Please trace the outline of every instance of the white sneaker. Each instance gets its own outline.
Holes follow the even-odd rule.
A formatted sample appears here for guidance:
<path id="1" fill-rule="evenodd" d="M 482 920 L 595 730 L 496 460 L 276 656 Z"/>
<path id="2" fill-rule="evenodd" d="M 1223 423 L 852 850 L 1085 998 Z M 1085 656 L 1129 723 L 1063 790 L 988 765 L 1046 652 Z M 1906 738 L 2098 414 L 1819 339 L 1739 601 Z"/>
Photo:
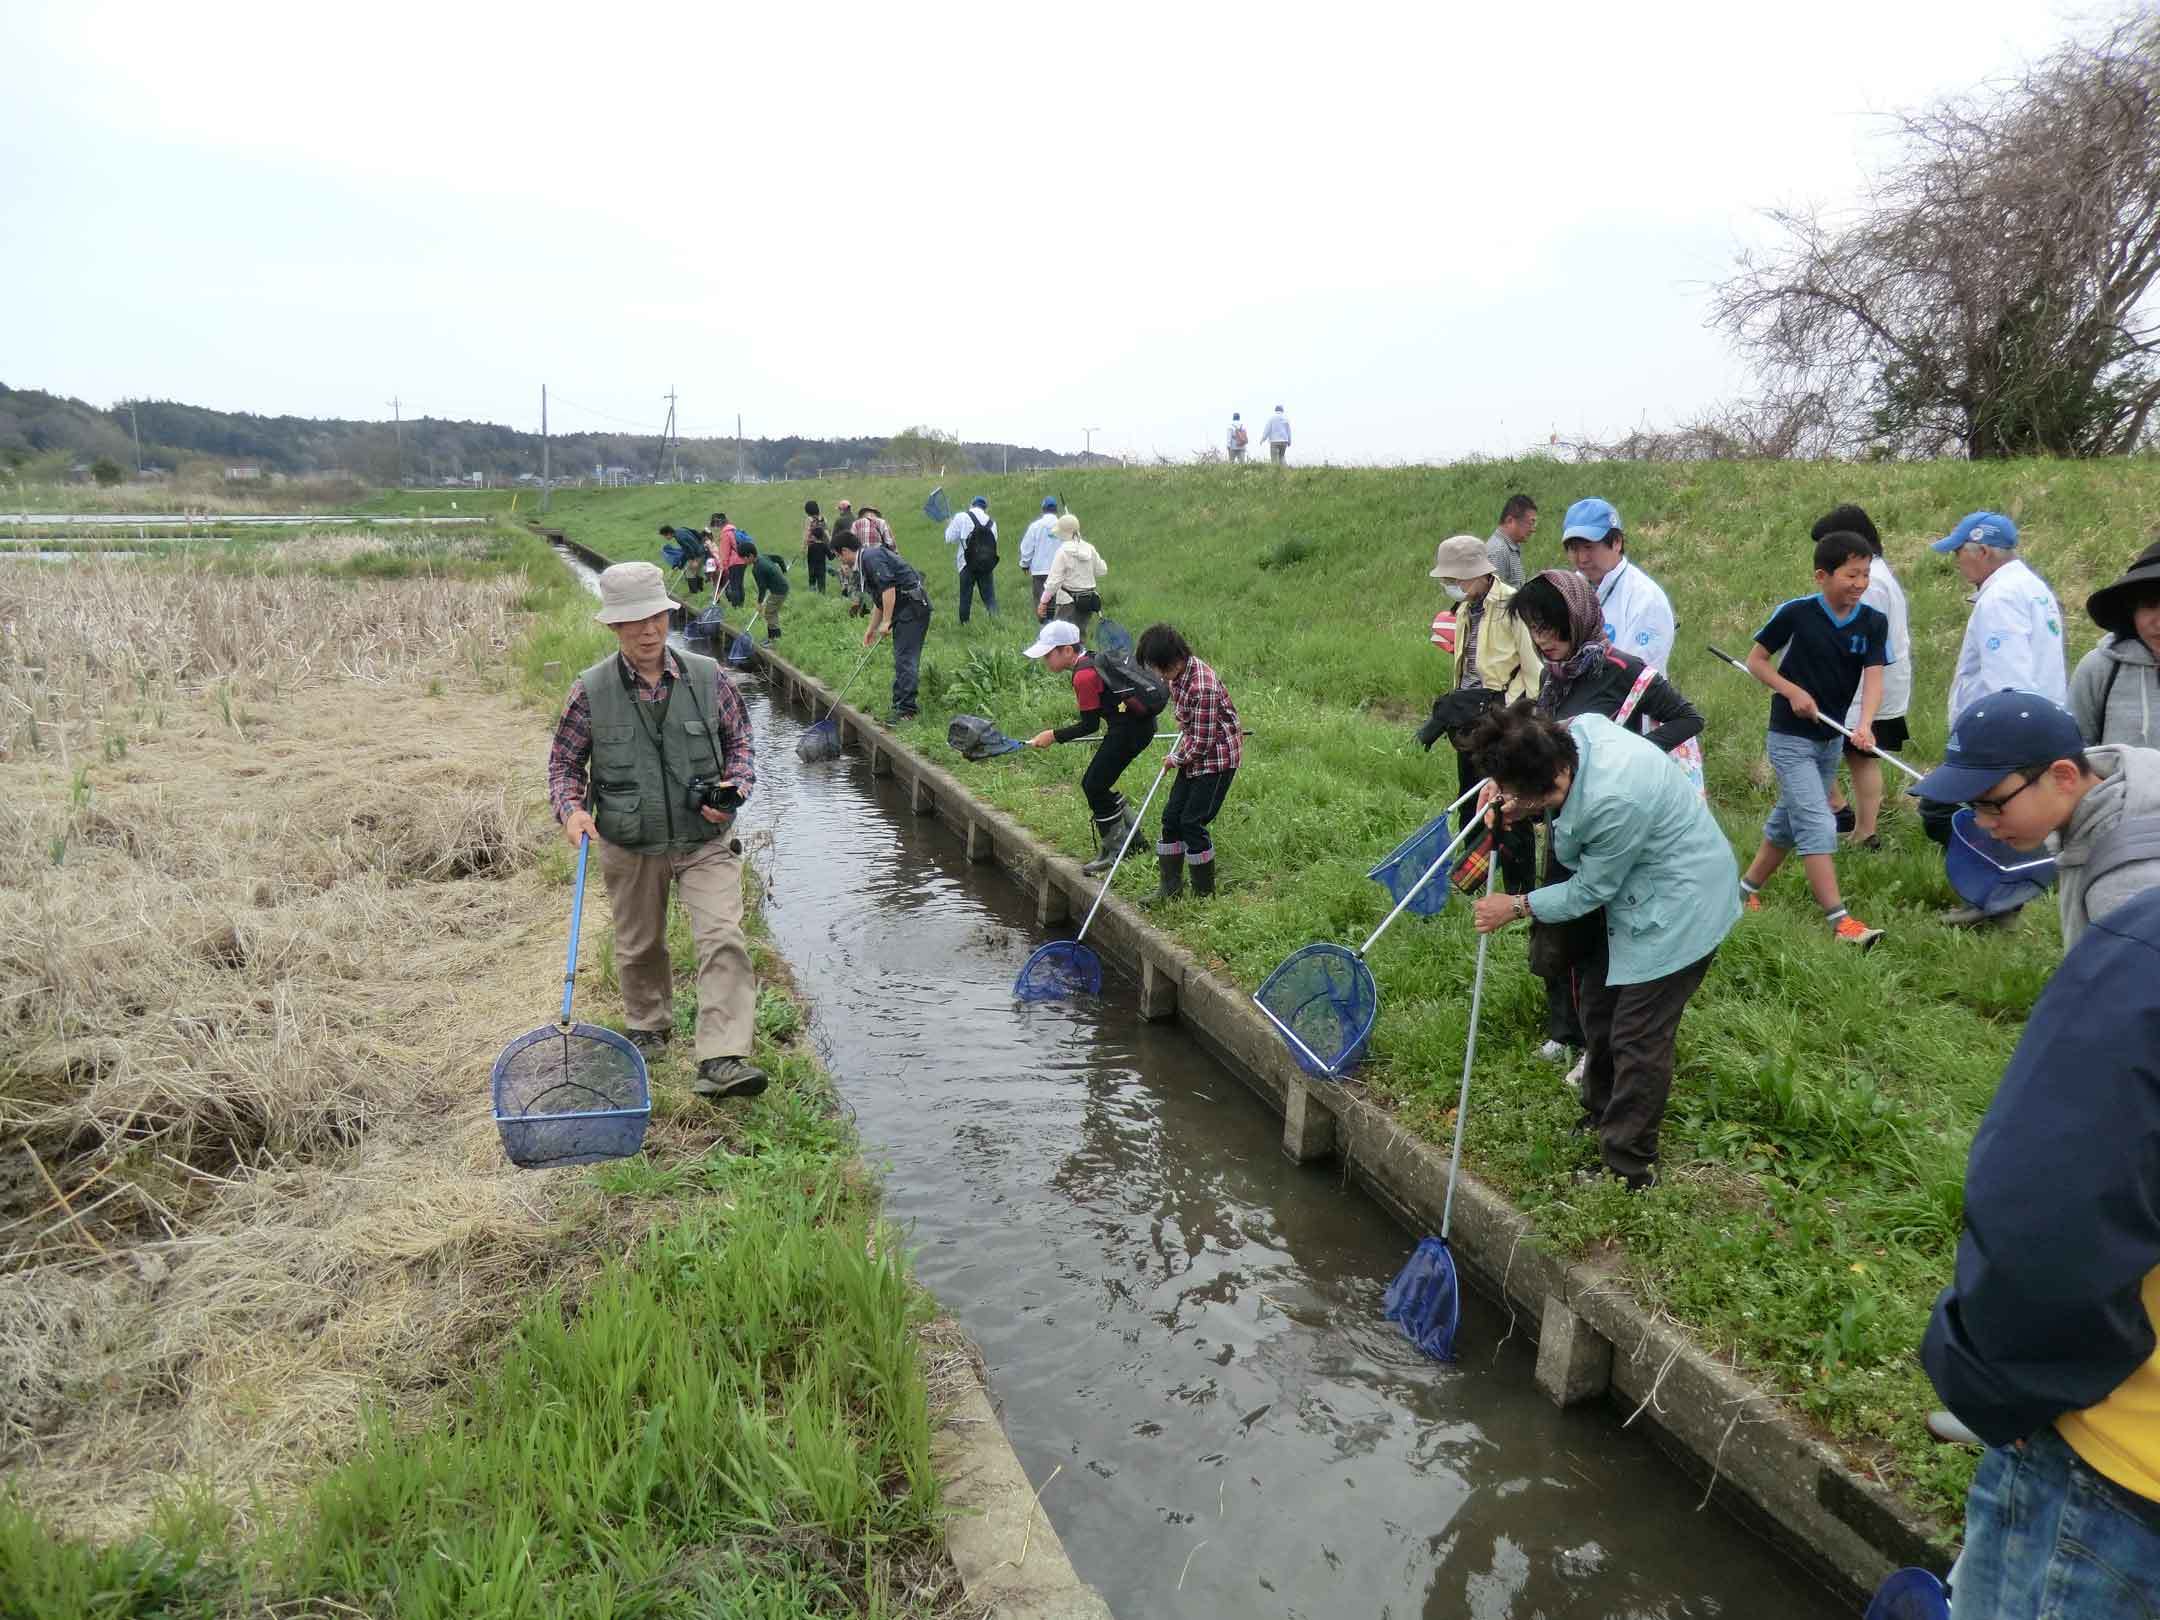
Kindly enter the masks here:
<path id="1" fill-rule="evenodd" d="M 1587 1053 L 1585 1052 L 1577 1060 L 1565 1077 L 1564 1084 L 1570 1094 L 1579 1098 L 1587 1064 Z"/>
<path id="2" fill-rule="evenodd" d="M 1543 1061 L 1555 1063 L 1564 1062 L 1572 1048 L 1561 1042 L 1548 1039 L 1536 1051 L 1535 1055 Z"/>

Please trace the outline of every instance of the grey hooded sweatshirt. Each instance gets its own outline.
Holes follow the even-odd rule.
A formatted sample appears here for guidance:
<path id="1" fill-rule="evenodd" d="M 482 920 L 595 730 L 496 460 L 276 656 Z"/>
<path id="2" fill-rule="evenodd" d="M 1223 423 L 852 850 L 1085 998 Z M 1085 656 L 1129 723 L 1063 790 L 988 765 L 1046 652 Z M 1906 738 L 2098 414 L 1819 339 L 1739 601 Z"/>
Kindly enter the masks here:
<path id="1" fill-rule="evenodd" d="M 2089 924 L 2148 889 L 2160 888 L 2160 751 L 2135 747 L 2099 746 L 2087 750 L 2088 763 L 2102 781 L 2081 799 L 2062 835 L 2062 847 L 2057 856 L 2057 889 L 2065 951 L 2077 944 Z M 2134 821 L 2155 835 L 2140 844 L 2152 854 L 2116 867 L 2089 885 L 2087 864 L 2117 830 Z"/>
<path id="2" fill-rule="evenodd" d="M 2068 707 L 2089 745 L 2113 744 L 2160 749 L 2160 669 L 2151 650 L 2138 638 L 2109 634 L 2080 661 L 2070 684 Z"/>

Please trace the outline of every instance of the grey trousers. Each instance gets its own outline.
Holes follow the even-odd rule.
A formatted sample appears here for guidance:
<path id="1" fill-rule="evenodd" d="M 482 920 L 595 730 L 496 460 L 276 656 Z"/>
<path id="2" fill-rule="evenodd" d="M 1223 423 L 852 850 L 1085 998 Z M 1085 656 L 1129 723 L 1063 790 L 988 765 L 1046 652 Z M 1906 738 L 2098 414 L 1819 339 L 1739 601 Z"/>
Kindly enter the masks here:
<path id="1" fill-rule="evenodd" d="M 1582 1023 L 1588 1042 L 1582 1096 L 1585 1113 L 1597 1119 L 1602 1162 L 1616 1174 L 1637 1176 L 1656 1164 L 1660 1129 L 1672 1082 L 1678 1026 L 1686 1005 L 1709 971 L 1715 952 L 1658 979 L 1618 987 L 1606 984 L 1607 956 L 1603 945 L 1577 968 Z"/>

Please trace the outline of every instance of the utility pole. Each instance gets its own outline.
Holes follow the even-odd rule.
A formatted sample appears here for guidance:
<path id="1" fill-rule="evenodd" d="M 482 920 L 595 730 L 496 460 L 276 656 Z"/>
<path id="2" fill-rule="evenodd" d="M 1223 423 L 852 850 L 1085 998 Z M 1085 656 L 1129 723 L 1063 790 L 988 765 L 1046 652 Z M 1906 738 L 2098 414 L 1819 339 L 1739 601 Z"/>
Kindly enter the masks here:
<path id="1" fill-rule="evenodd" d="M 1085 440 L 1084 454 L 1091 455 L 1092 451 L 1091 447 L 1092 433 L 1096 431 L 1103 431 L 1100 427 L 1083 428 Z"/>
<path id="2" fill-rule="evenodd" d="M 402 449 L 401 402 L 395 395 L 391 403 L 394 415 L 394 430 L 396 441 L 396 467 L 395 482 L 398 487 L 402 487 Z"/>
<path id="3" fill-rule="evenodd" d="M 663 430 L 660 460 L 656 468 L 656 480 L 667 471 L 667 463 L 671 446 L 680 442 L 677 434 L 676 411 L 677 395 L 673 383 L 664 397 L 669 405 Z M 679 482 L 679 449 L 674 456 L 675 481 Z"/>
<path id="4" fill-rule="evenodd" d="M 131 398 L 128 402 L 135 450 L 136 469 L 139 477 L 143 471 L 143 466 L 139 427 L 137 420 L 135 403 Z"/>
<path id="5" fill-rule="evenodd" d="M 542 423 L 543 449 L 541 511 L 546 512 L 549 507 L 551 485 L 550 474 L 547 399 L 547 385 L 542 386 Z"/>
<path id="6" fill-rule="evenodd" d="M 741 413 L 737 415 L 737 447 L 738 451 L 735 481 L 739 484 L 745 481 L 746 467 L 745 465 Z"/>

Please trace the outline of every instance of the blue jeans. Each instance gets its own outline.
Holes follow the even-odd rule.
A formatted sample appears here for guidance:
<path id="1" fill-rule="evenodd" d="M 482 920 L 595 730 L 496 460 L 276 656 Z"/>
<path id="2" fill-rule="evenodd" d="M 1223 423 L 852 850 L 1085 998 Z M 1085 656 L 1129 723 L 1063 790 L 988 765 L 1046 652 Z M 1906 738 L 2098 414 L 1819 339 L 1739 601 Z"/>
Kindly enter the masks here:
<path id="1" fill-rule="evenodd" d="M 1766 822 L 1763 835 L 1766 841 L 1780 849 L 1797 850 L 1802 856 L 1835 854 L 1839 841 L 1828 797 L 1842 756 L 1843 739 L 1833 734 L 1823 742 L 1773 731 L 1766 737 L 1766 752 L 1779 781 L 1779 798 Z"/>
<path id="2" fill-rule="evenodd" d="M 2148 1620 L 2160 1615 L 2160 1507 L 2108 1481 L 2085 1465 L 2053 1429 L 2031 1436 L 2021 1447 L 1994 1447 L 1986 1452 L 1968 1495 L 1965 1547 L 1953 1574 L 1953 1620 Z"/>
<path id="3" fill-rule="evenodd" d="M 929 609 L 904 602 L 897 607 L 890 633 L 893 647 L 894 669 L 892 696 L 894 718 L 913 718 L 917 712 L 917 691 L 921 654 L 930 621 Z"/>
<path id="4" fill-rule="evenodd" d="M 977 570 L 971 567 L 961 569 L 959 579 L 959 623 L 969 623 L 972 594 L 979 590 L 984 608 L 995 617 L 998 612 L 994 584 L 994 576 L 991 569 Z"/>

